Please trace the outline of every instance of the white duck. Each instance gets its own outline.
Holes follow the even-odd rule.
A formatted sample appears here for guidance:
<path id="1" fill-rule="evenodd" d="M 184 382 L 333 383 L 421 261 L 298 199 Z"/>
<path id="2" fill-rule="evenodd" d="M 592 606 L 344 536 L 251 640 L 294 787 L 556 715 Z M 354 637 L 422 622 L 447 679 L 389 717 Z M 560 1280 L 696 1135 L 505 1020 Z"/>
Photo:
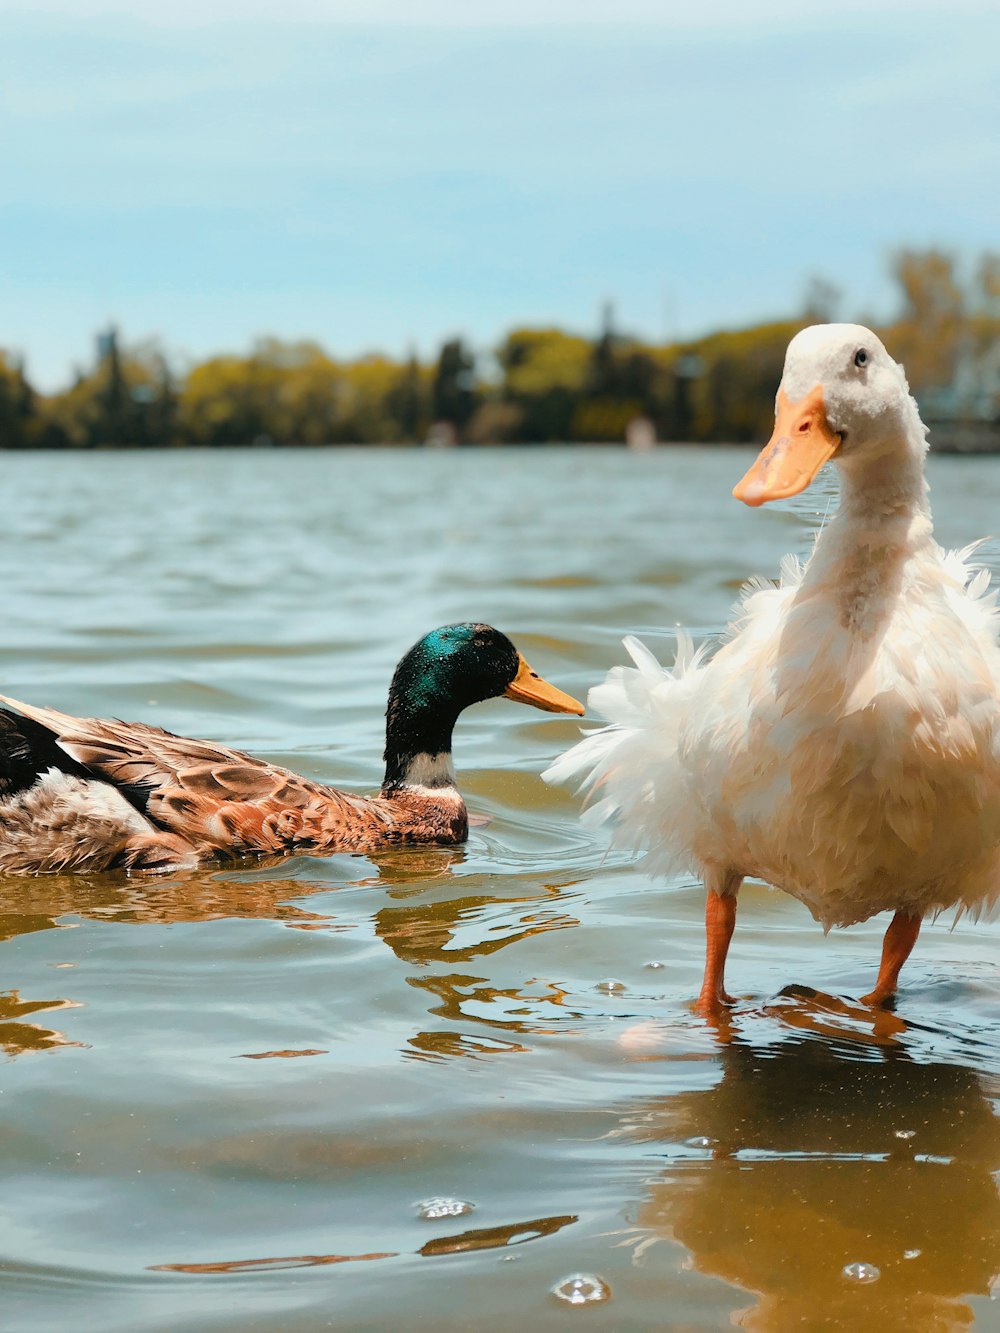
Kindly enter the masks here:
<path id="1" fill-rule="evenodd" d="M 786 557 L 779 586 L 748 585 L 723 646 L 709 662 L 681 635 L 674 668 L 665 671 L 636 639 L 625 640 L 635 668 L 617 668 L 590 694 L 590 706 L 611 724 L 585 738 L 548 770 L 549 780 L 579 779 L 597 797 L 593 817 L 615 819 L 618 841 L 647 849 L 652 870 L 698 872 L 706 884 L 706 969 L 697 1007 L 707 1014 L 732 1001 L 724 987 L 724 968 L 743 877 L 759 878 L 801 899 L 825 928 L 848 925 L 892 909 L 876 985 L 863 1002 L 880 1006 L 892 995 L 925 915 L 953 905 L 977 915 L 996 906 L 1000 890 L 1000 661 L 995 604 L 986 575 L 966 563 L 971 550 L 947 554 L 934 541 L 924 472 L 925 432 L 903 373 L 871 330 L 857 325 L 824 325 L 800 331 L 788 347 L 772 438 L 733 493 L 752 507 L 803 491 L 829 458 L 841 472 L 841 503 L 804 566 Z"/>

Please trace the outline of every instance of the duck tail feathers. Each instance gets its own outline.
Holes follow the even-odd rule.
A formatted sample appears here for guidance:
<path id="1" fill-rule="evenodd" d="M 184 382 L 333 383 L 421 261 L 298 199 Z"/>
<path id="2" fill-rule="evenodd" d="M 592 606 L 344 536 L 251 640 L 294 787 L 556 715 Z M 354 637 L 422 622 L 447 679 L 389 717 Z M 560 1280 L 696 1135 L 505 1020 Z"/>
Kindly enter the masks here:
<path id="1" fill-rule="evenodd" d="M 90 777 L 87 771 L 59 747 L 56 734 L 41 722 L 26 714 L 16 713 L 6 708 L 0 708 L 0 799 L 9 798 L 29 789 L 45 774 L 51 770 L 57 770 L 73 776 Z M 6 700 L 5 696 L 0 696 L 3 702 L 15 702 Z"/>
<path id="2" fill-rule="evenodd" d="M 613 823 L 615 844 L 632 849 L 654 845 L 665 849 L 657 855 L 657 869 L 687 868 L 669 852 L 669 831 L 664 825 L 683 798 L 684 773 L 676 758 L 681 721 L 690 708 L 707 647 L 695 648 L 689 635 L 679 631 L 674 665 L 665 669 L 646 646 L 632 636 L 624 641 L 634 667 L 615 666 L 604 681 L 589 692 L 588 706 L 609 724 L 584 736 L 580 742 L 556 760 L 541 776 L 551 784 L 573 784 L 587 796 L 586 824 Z"/>

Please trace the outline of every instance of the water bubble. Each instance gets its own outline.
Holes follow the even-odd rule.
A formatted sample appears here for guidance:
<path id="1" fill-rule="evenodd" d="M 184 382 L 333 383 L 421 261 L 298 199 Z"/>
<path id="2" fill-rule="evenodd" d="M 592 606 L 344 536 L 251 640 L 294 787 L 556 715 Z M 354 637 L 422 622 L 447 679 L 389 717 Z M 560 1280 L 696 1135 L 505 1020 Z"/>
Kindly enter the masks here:
<path id="1" fill-rule="evenodd" d="M 845 1265 L 842 1271 L 844 1277 L 860 1284 L 872 1283 L 880 1279 L 881 1274 L 879 1268 L 872 1264 L 861 1262 L 855 1262 Z"/>
<path id="2" fill-rule="evenodd" d="M 692 1136 L 684 1141 L 686 1146 L 703 1149 L 708 1149 L 716 1146 L 717 1140 L 707 1136 Z"/>
<path id="3" fill-rule="evenodd" d="M 909 1140 L 915 1137 L 916 1131 L 914 1130 L 898 1130 L 894 1132 L 894 1136 L 898 1139 L 903 1140 Z"/>
<path id="4" fill-rule="evenodd" d="M 574 1306 L 579 1306 L 603 1302 L 611 1298 L 611 1288 L 597 1275 L 585 1273 L 576 1273 L 563 1278 L 551 1288 L 551 1294 L 559 1300 Z"/>
<path id="5" fill-rule="evenodd" d="M 649 970 L 662 970 L 666 964 L 660 961 L 650 961 L 644 964 L 644 967 Z"/>
<path id="6" fill-rule="evenodd" d="M 908 1249 L 903 1252 L 903 1258 L 907 1260 L 913 1259 L 920 1256 L 922 1254 L 922 1250 L 918 1248 L 911 1249 Z"/>
<path id="7" fill-rule="evenodd" d="M 424 1220 L 433 1220 L 445 1218 L 463 1216 L 473 1211 L 475 1205 L 469 1202 L 449 1197 L 434 1197 L 424 1200 L 416 1205 L 419 1217 Z"/>
<path id="8" fill-rule="evenodd" d="M 609 994 L 621 994 L 627 989 L 625 985 L 622 981 L 612 978 L 607 978 L 598 983 L 594 989 Z"/>

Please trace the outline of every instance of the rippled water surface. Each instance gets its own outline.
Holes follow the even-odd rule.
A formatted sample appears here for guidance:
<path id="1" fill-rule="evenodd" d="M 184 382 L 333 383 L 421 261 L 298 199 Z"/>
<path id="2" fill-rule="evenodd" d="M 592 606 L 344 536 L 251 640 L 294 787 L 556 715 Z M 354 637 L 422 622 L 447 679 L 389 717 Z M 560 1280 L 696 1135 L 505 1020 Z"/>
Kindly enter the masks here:
<path id="1" fill-rule="evenodd" d="M 693 881 L 656 882 L 578 823 L 575 799 L 540 783 L 539 770 L 577 735 L 578 723 L 496 700 L 464 714 L 456 731 L 456 762 L 471 809 L 485 817 L 465 848 L 294 860 L 138 882 L 112 876 L 2 881 L 0 973 L 0 1305 L 4 1330 L 557 1329 L 583 1322 L 600 1329 L 928 1330 L 1000 1326 L 990 1289 L 1000 1266 L 1000 1147 L 996 1103 L 1000 1051 L 997 928 L 942 920 L 922 932 L 895 1013 L 875 1019 L 852 1000 L 872 984 L 885 918 L 825 938 L 800 904 L 758 885 L 746 885 L 727 979 L 741 1000 L 722 1030 L 691 1014 L 703 960 L 702 891 Z M 1 541 L 3 692 L 78 713 L 132 717 L 244 747 L 321 779 L 364 790 L 378 786 L 386 685 L 399 654 L 430 626 L 483 618 L 506 630 L 542 674 L 580 696 L 621 656 L 620 636 L 635 630 L 669 658 L 672 625 L 716 633 L 744 577 L 775 572 L 785 550 L 805 551 L 834 494 L 820 486 L 792 504 L 751 513 L 728 497 L 750 456 L 737 450 L 349 451 L 3 456 L 7 500 Z M 952 545 L 1000 530 L 1000 460 L 931 460 L 938 535 Z"/>

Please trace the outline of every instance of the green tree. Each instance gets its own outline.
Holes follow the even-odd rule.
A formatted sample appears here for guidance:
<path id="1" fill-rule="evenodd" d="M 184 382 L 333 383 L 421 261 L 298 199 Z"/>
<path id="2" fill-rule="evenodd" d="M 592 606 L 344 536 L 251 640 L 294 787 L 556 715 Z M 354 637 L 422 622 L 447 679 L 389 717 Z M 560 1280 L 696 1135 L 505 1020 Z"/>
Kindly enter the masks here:
<path id="1" fill-rule="evenodd" d="M 118 445 L 133 443 L 138 432 L 136 418 L 123 367 L 117 329 L 113 326 L 98 336 L 99 361 L 96 374 L 98 379 L 97 400 L 99 411 L 94 442 L 99 444 Z"/>
<path id="2" fill-rule="evenodd" d="M 0 349 L 0 448 L 25 448 L 36 442 L 38 430 L 35 395 L 25 376 L 23 362 Z"/>
<path id="3" fill-rule="evenodd" d="M 176 388 L 166 358 L 154 342 L 127 348 L 123 347 L 114 329 L 100 336 L 96 364 L 90 372 L 78 371 L 71 388 L 39 402 L 39 442 L 48 446 L 81 447 L 157 446 L 176 443 Z"/>
<path id="4" fill-rule="evenodd" d="M 737 331 L 717 333 L 690 345 L 689 354 L 697 359 L 698 372 L 690 376 L 690 438 L 706 442 L 763 442 L 771 434 L 776 388 L 782 376 L 786 345 L 803 324 L 799 320 L 775 322 Z"/>
<path id="5" fill-rule="evenodd" d="M 178 412 L 181 429 L 185 438 L 191 443 L 211 445 L 236 445 L 249 443 L 263 434 L 264 424 L 255 392 L 254 375 L 248 359 L 234 356 L 216 356 L 193 368 L 188 375 L 180 391 Z"/>
<path id="6" fill-rule="evenodd" d="M 926 390 L 946 386 L 953 381 L 966 326 L 967 299 L 958 275 L 955 255 L 932 248 L 926 251 L 900 250 L 892 259 L 892 273 L 900 289 L 901 307 L 897 320 L 885 332 L 895 358 L 904 362 L 911 388 L 918 394 Z"/>
<path id="7" fill-rule="evenodd" d="M 592 346 L 585 338 L 554 328 L 513 330 L 496 351 L 502 374 L 500 399 L 518 409 L 519 417 L 508 414 L 499 418 L 507 432 L 515 426 L 520 440 L 534 442 L 570 439 L 572 421 L 577 401 L 586 384 Z"/>
<path id="8" fill-rule="evenodd" d="M 411 353 L 388 393 L 386 408 L 390 417 L 397 427 L 400 439 L 411 442 L 423 439 L 430 423 L 430 395 L 431 383 L 429 374 L 421 365 L 415 354 Z"/>
<path id="9" fill-rule="evenodd" d="M 400 368 L 397 362 L 378 354 L 369 354 L 342 366 L 344 392 L 342 434 L 345 440 L 364 443 L 397 442 L 404 437 L 399 420 L 393 415 L 393 396 L 400 383 Z"/>
<path id="10" fill-rule="evenodd" d="M 439 356 L 432 386 L 432 413 L 435 420 L 448 422 L 460 433 L 473 414 L 477 403 L 474 356 L 460 338 L 444 342 Z"/>

